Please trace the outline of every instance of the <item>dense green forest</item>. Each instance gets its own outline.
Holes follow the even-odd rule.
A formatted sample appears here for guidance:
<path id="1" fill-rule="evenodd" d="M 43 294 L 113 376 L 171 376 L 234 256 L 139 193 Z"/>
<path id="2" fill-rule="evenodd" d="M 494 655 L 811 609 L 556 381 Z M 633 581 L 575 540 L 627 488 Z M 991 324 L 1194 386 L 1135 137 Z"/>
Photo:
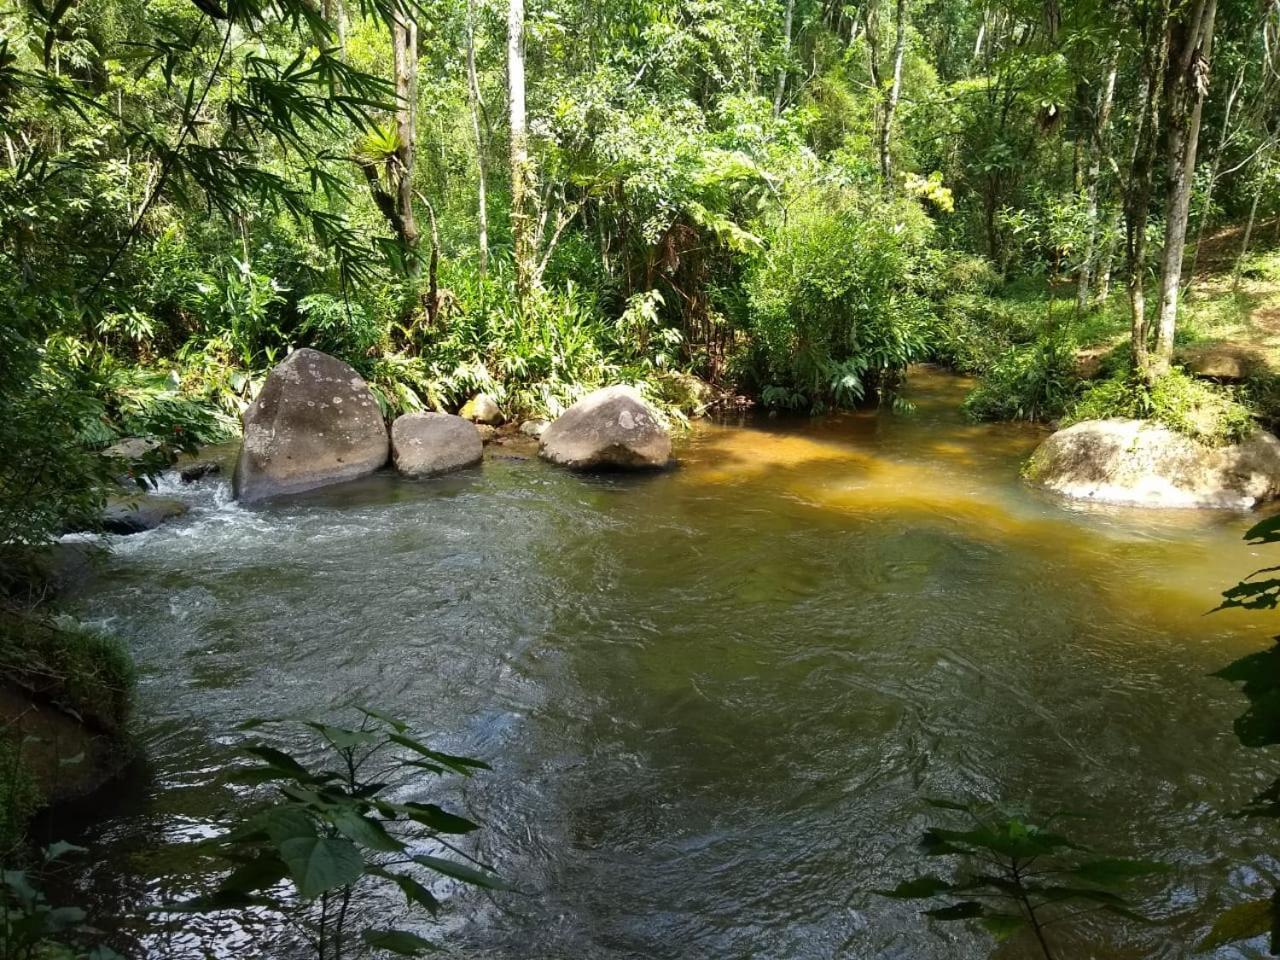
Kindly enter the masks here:
<path id="1" fill-rule="evenodd" d="M 1205 436 L 1238 432 L 1249 418 L 1229 397 L 1168 373 L 1198 242 L 1236 224 L 1212 263 L 1246 270 L 1275 204 L 1276 14 L 1273 4 L 1156 0 L 1126 3 L 985 2 L 529 4 L 360 2 L 204 3 L 55 2 L 7 4 L 1 15 L 0 283 L 3 287 L 3 540 L 43 538 L 94 504 L 98 465 L 83 453 L 129 435 L 186 445 L 233 434 L 266 369 L 299 345 L 347 358 L 368 379 L 386 412 L 454 408 L 484 390 L 515 416 L 548 416 L 601 382 L 634 381 L 668 410 L 690 405 L 691 373 L 721 391 L 776 409 L 811 411 L 890 401 L 907 364 L 931 359 L 986 377 L 969 406 L 975 417 L 1059 418 L 1080 401 L 1076 349 L 1129 336 L 1134 348 L 1111 360 L 1107 385 L 1084 398 L 1088 416 L 1125 409 L 1185 422 L 1187 406 L 1216 407 Z M 1265 413 L 1271 390 L 1255 385 L 1247 400 Z"/>
<path id="2" fill-rule="evenodd" d="M 1154 917 L 1175 933 L 1143 934 L 1154 900 L 1126 900 L 1129 885 L 1196 868 L 1207 830 L 1220 830 L 1216 879 L 1255 855 L 1259 837 L 1211 825 L 1272 773 L 1237 750 L 1275 745 L 1276 650 L 1238 659 L 1254 628 L 1228 619 L 1215 647 L 1188 626 L 1280 531 L 1274 516 L 1252 525 L 1242 554 L 1238 514 L 1280 493 L 1280 166 L 1280 0 L 0 0 L 0 865 L 0 957 L 166 956 L 157 941 L 199 914 L 235 914 L 244 940 L 199 930 L 220 951 L 262 933 L 260 956 L 414 955 L 431 947 L 418 928 L 374 924 L 390 893 L 417 913 L 447 910 L 454 888 L 534 892 L 506 932 L 515 942 L 576 915 L 533 859 L 604 842 L 612 809 L 641 824 L 706 793 L 743 823 L 803 781 L 813 795 L 750 836 L 794 829 L 793 846 L 867 826 L 821 791 L 880 762 L 823 755 L 791 727 L 849 748 L 893 729 L 883 760 L 945 826 L 911 820 L 956 876 L 903 879 L 901 843 L 885 841 L 859 899 L 948 901 L 930 916 L 965 922 L 1041 957 L 1076 955 L 1119 924 L 1108 958 L 1218 948 L 1280 930 L 1271 880 L 1248 875 L 1252 899 L 1185 884 Z M 211 507 L 213 483 L 186 488 L 205 568 L 164 540 L 64 607 L 55 598 L 85 542 L 101 545 L 108 514 L 202 451 L 249 436 L 251 412 L 310 374 L 350 425 L 362 391 L 374 441 L 367 468 L 261 497 L 397 470 L 415 481 L 485 462 L 478 428 L 446 470 L 401 464 L 396 428 L 408 413 L 460 413 L 564 466 L 666 467 L 683 430 L 697 437 L 687 473 L 652 471 L 649 486 L 496 469 L 469 488 L 406 483 L 254 512 L 243 487 L 232 519 Z M 192 813 L 188 789 L 163 810 L 201 839 L 171 857 L 200 882 L 124 892 L 55 879 L 81 849 L 30 834 L 64 767 L 85 762 L 79 797 L 130 763 L 149 695 L 159 705 L 147 733 L 165 763 L 221 772 L 230 728 L 247 755 Z M 546 435 L 608 386 L 653 442 L 611 462 L 548 456 Z M 501 839 L 485 849 L 480 823 L 414 789 L 490 773 L 459 739 L 515 766 L 487 810 Z M 1086 843 L 1003 803 L 1030 769 L 1056 804 L 1085 791 L 1110 818 Z M 540 766 L 509 745 L 543 703 L 489 704 L 510 675 L 568 701 Z M 1084 501 L 1237 510 L 1202 522 L 1068 513 L 1020 478 Z M 706 956 L 854 956 L 862 927 L 822 954 L 783 949 L 785 923 L 759 921 L 770 949 L 715 938 Z M 1220 677 L 1241 684 L 1251 708 L 1230 738 L 1192 740 L 1223 717 L 1226 703 L 1192 684 L 1236 657 Z M 920 719 L 939 703 L 955 715 L 965 753 L 943 779 L 955 797 L 920 799 L 948 740 Z M 595 660 L 514 649 L 486 679 L 484 642 L 564 634 Z M 560 834 L 534 836 L 547 795 L 576 792 L 598 804 Z M 815 666 L 774 640 L 846 639 L 860 660 Z M 1226 609 L 1275 608 L 1278 583 L 1264 576 L 1227 590 Z M 684 635 L 661 618 L 678 608 L 714 654 L 646 647 Z M 114 925 L 101 938 L 67 892 L 92 895 Z M 738 935 L 774 893 L 735 891 Z M 870 773 L 859 786 L 891 813 L 909 803 Z M 660 771 L 640 798 L 591 793 Z M 1161 838 L 1118 829 L 1145 802 Z M 333 525 L 342 577 L 315 573 Z M 318 646 L 294 658 L 292 627 L 314 624 Z M 625 869 L 579 868 L 589 895 Z M 706 917 L 657 897 L 636 912 Z M 702 892 L 703 881 L 661 875 L 652 887 Z M 1244 812 L 1275 818 L 1275 783 Z M 269 789 L 273 803 L 248 815 L 234 804 Z M 155 866 L 135 845 L 124 854 L 139 878 Z M 857 699 L 825 685 L 858 669 Z M 401 669 L 442 688 L 419 700 Z M 204 459 L 186 480 L 207 481 L 222 463 Z M 812 826 L 813 811 L 839 813 L 839 829 Z M 733 510 L 755 497 L 767 506 L 744 522 Z M 876 860 L 841 847 L 841 869 Z M 134 614 L 141 637 L 108 635 Z"/>

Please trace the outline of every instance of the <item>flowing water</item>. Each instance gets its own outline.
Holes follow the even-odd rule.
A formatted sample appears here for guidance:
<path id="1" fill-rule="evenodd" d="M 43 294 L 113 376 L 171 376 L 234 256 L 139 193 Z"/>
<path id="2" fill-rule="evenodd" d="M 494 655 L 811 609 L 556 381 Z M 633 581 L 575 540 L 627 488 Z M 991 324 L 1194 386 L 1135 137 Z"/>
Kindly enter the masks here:
<path id="1" fill-rule="evenodd" d="M 498 447 L 477 470 L 423 483 L 382 476 L 251 510 L 228 502 L 224 484 L 211 480 L 181 491 L 195 507 L 185 520 L 120 542 L 106 569 L 76 598 L 81 614 L 127 638 L 141 669 L 139 730 L 149 762 L 94 811 L 77 838 L 100 855 L 82 893 L 138 954 L 154 957 L 289 956 L 283 940 L 222 918 L 184 919 L 157 935 L 126 919 L 144 905 L 191 892 L 191 842 L 218 831 L 236 800 L 219 779 L 244 718 L 271 713 L 332 717 L 356 701 L 408 718 L 442 748 L 483 758 L 494 768 L 443 795 L 485 824 L 475 848 L 520 889 L 494 896 L 436 885 L 449 906 L 438 924 L 409 919 L 464 958 L 981 958 L 990 942 L 958 925 L 931 926 L 909 905 L 871 893 L 925 869 L 914 843 L 935 817 L 922 797 L 979 798 L 1089 814 L 1071 832 L 1107 854 L 1161 858 L 1175 867 L 1145 905 L 1163 920 L 1151 928 L 1085 921 L 1061 933 L 1072 957 L 1186 957 L 1212 912 L 1270 879 L 1265 828 L 1224 816 L 1276 772 L 1236 745 L 1230 724 L 1244 700 L 1209 672 L 1268 641 L 1268 615 L 1227 612 L 1205 617 L 1221 590 L 1269 559 L 1239 539 L 1253 517 L 1209 512 L 1158 512 L 1073 506 L 1024 486 L 1017 466 L 1043 434 L 1038 428 L 966 425 L 957 410 L 964 382 L 922 369 L 911 380 L 916 413 L 698 424 L 677 446 L 680 468 L 656 476 L 577 476 Z M 402 908 L 390 899 L 364 907 L 395 921 Z M 1015 939 L 996 955 L 1030 958 L 1030 945 Z"/>

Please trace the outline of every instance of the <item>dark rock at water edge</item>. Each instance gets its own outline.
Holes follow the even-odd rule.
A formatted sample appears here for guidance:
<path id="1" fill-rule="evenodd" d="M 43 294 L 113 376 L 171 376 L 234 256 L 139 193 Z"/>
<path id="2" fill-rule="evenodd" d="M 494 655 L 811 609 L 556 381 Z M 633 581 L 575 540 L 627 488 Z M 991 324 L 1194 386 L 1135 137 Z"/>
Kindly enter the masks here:
<path id="1" fill-rule="evenodd" d="M 179 500 L 143 494 L 130 495 L 126 494 L 110 497 L 101 519 L 101 527 L 105 532 L 120 535 L 130 535 L 154 529 L 169 520 L 184 515 L 188 509 L 187 505 Z"/>
<path id="2" fill-rule="evenodd" d="M 350 365 L 317 350 L 298 349 L 271 371 L 254 403 L 244 413 L 244 437 L 233 480 L 235 495 L 242 501 L 253 502 L 279 495 L 299 492 L 364 476 L 386 465 L 389 453 L 389 440 L 380 410 L 366 383 Z"/>
<path id="3" fill-rule="evenodd" d="M 201 460 L 183 465 L 179 470 L 179 475 L 182 482 L 187 483 L 192 483 L 209 476 L 220 474 L 222 468 L 218 462 L 210 460 Z"/>

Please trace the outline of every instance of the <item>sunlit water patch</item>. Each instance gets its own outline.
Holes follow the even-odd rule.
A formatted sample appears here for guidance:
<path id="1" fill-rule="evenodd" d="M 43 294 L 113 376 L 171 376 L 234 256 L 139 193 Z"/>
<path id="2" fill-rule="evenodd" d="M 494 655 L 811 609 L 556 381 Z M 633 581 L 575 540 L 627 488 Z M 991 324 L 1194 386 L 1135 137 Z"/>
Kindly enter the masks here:
<path id="1" fill-rule="evenodd" d="M 107 569 L 77 599 L 81 614 L 126 636 L 142 670 L 140 731 L 150 762 L 82 832 L 99 859 L 85 886 L 99 916 L 117 920 L 194 885 L 182 846 L 224 822 L 236 799 L 218 781 L 239 721 L 258 714 L 326 714 L 350 703 L 371 703 L 410 719 L 445 748 L 487 759 L 495 769 L 448 795 L 486 825 L 477 849 L 521 890 L 493 897 L 453 890 L 443 926 L 423 928 L 469 958 L 778 957 L 979 958 L 987 942 L 960 929 L 931 929 L 912 908 L 871 894 L 920 868 L 914 841 L 926 819 L 923 796 L 1001 799 L 1090 813 L 1076 833 L 1109 853 L 1160 858 L 1177 866 L 1167 892 L 1149 905 L 1169 922 L 1145 929 L 1081 926 L 1095 957 L 1183 956 L 1213 907 L 1258 881 L 1259 829 L 1223 816 L 1258 785 L 1229 728 L 1243 701 L 1209 672 L 1270 635 L 1264 615 L 1206 614 L 1223 588 L 1267 559 L 1239 539 L 1251 518 L 1223 513 L 1159 513 L 1069 505 L 1022 485 L 1017 466 L 1044 433 L 1039 428 L 965 424 L 957 410 L 964 383 L 920 370 L 912 381 L 916 413 L 699 424 L 676 448 L 681 466 L 662 475 L 581 477 L 521 456 L 490 456 L 483 467 L 426 483 L 381 476 L 259 508 L 239 508 L 218 479 L 168 491 L 192 502 L 186 519 L 121 542 Z M 288 942 L 262 917 L 247 928 L 209 918 L 135 941 L 136 950 L 158 957 L 288 956 Z M 399 905 L 378 900 L 366 909 L 399 915 Z M 122 943 L 138 933 L 123 920 Z"/>

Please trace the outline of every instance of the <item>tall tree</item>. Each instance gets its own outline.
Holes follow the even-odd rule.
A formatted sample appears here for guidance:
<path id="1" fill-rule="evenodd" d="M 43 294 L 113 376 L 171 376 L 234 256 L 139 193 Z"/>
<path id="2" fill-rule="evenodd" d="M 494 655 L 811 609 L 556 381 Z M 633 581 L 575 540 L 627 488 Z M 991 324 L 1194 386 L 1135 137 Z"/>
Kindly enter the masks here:
<path id="1" fill-rule="evenodd" d="M 1180 9 L 1170 22 L 1165 100 L 1167 160 L 1164 245 L 1161 258 L 1161 282 L 1155 345 L 1149 372 L 1156 377 L 1167 371 L 1171 365 L 1188 217 L 1193 187 L 1196 157 L 1204 101 L 1209 89 L 1210 64 L 1217 0 L 1198 0 Z"/>
<path id="2" fill-rule="evenodd" d="M 1086 231 L 1084 248 L 1077 279 L 1077 310 L 1082 312 L 1089 307 L 1093 279 L 1098 259 L 1098 243 L 1100 230 L 1099 215 L 1100 193 L 1103 167 L 1109 157 L 1110 122 L 1119 65 L 1120 44 L 1117 39 L 1111 44 L 1101 89 L 1097 97 L 1092 119 L 1087 169 L 1085 173 Z"/>
<path id="3" fill-rule="evenodd" d="M 468 81 L 468 99 L 471 116 L 473 136 L 475 143 L 478 174 L 477 197 L 477 221 L 479 256 L 478 265 L 481 278 L 487 274 L 489 251 L 487 201 L 487 165 L 486 144 L 482 134 L 481 121 L 482 103 L 475 56 L 476 0 L 468 0 L 467 15 L 465 31 L 466 39 L 466 65 Z"/>
<path id="4" fill-rule="evenodd" d="M 507 64 L 509 104 L 511 203 L 510 217 L 515 265 L 517 298 L 522 307 L 527 302 L 536 269 L 535 230 L 531 209 L 533 174 L 529 151 L 526 108 L 525 63 L 525 12 L 523 0 L 510 0 L 508 13 Z"/>

